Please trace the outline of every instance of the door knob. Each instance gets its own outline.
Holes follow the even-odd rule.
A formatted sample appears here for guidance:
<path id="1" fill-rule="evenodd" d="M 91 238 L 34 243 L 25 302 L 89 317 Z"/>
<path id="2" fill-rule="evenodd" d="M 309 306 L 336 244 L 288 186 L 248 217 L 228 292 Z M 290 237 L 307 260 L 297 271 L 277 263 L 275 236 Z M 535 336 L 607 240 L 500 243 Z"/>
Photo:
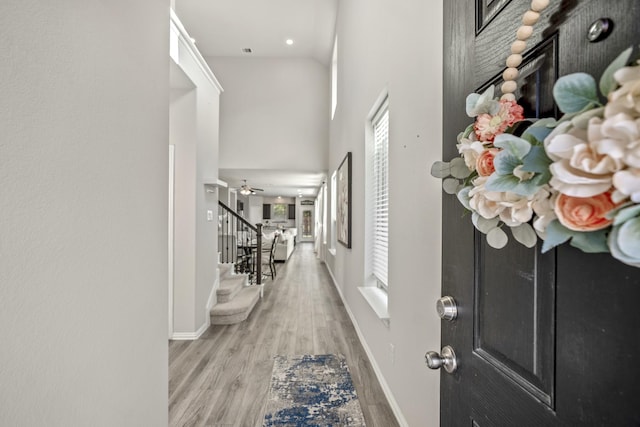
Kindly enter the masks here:
<path id="1" fill-rule="evenodd" d="M 437 300 L 436 305 L 436 310 L 438 315 L 441 319 L 451 321 L 456 319 L 458 311 L 456 301 L 450 296 L 443 296 Z"/>
<path id="2" fill-rule="evenodd" d="M 425 357 L 428 368 L 433 369 L 439 369 L 444 366 L 445 371 L 449 373 L 455 372 L 457 368 L 457 361 L 455 353 L 452 347 L 446 346 L 441 349 L 441 355 L 434 351 L 430 351 L 425 354 Z"/>

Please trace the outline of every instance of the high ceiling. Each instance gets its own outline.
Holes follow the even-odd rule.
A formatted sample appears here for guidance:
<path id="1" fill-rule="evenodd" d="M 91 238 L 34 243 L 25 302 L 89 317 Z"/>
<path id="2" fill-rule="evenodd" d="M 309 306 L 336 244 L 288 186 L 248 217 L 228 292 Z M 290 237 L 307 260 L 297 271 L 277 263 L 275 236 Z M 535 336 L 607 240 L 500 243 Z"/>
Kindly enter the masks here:
<path id="1" fill-rule="evenodd" d="M 281 58 L 312 58 L 328 66 L 331 60 L 338 0 L 175 0 L 175 11 L 204 57 L 240 57 L 253 58 L 258 57 Z M 318 188 L 326 178 L 321 171 L 220 169 L 219 178 L 227 182 L 231 188 L 239 188 L 244 178 L 251 186 L 265 189 L 257 195 L 270 196 L 296 197 L 301 189 L 304 197 L 314 197 L 318 193 Z M 291 39 L 293 44 L 287 45 L 286 39 Z M 242 52 L 247 48 L 251 49 L 252 53 Z"/>
<path id="2" fill-rule="evenodd" d="M 175 10 L 187 30 L 196 41 L 198 48 L 203 56 L 288 57 L 314 58 L 327 66 L 330 62 L 333 42 L 337 4 L 337 0 L 175 0 Z M 243 53 L 244 48 L 250 48 L 253 53 Z M 286 45 L 286 39 L 292 39 L 293 45 Z"/>

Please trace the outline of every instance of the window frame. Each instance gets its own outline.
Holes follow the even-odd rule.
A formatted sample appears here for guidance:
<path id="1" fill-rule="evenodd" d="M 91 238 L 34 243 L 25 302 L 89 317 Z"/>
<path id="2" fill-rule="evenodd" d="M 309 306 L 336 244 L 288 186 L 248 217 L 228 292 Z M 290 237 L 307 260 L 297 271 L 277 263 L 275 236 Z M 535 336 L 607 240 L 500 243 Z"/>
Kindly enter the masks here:
<path id="1" fill-rule="evenodd" d="M 388 184 L 389 170 L 389 97 L 385 91 L 377 100 L 368 117 L 366 125 L 366 140 L 367 166 L 366 187 L 368 195 L 366 212 L 368 217 L 367 238 L 366 275 L 370 278 L 369 283 L 385 291 L 389 289 L 388 271 L 389 263 L 389 202 L 389 188 Z M 380 126 L 384 126 L 380 130 L 384 133 L 381 141 L 377 131 Z M 383 148 L 383 152 L 379 152 L 379 148 Z M 384 147 L 378 147 L 381 143 Z M 383 170 L 379 170 L 380 165 Z"/>

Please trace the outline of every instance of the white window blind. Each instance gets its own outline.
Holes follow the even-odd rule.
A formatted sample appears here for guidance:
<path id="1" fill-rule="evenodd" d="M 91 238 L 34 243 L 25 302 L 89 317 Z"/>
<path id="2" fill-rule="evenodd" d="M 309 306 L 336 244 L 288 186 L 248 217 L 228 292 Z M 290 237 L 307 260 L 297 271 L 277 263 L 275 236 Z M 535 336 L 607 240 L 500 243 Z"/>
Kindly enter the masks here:
<path id="1" fill-rule="evenodd" d="M 388 154 L 389 124 L 388 101 L 385 100 L 372 119 L 374 141 L 372 181 L 373 212 L 372 271 L 380 284 L 386 288 L 388 284 L 388 171 Z"/>

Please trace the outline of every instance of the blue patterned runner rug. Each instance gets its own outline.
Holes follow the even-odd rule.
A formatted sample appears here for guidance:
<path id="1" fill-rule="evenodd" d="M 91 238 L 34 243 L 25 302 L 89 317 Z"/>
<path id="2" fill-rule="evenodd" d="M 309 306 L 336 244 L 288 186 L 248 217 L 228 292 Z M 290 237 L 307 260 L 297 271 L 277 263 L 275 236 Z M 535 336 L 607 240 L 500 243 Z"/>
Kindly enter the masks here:
<path id="1" fill-rule="evenodd" d="M 279 426 L 294 427 L 341 427 L 346 426 L 361 427 L 365 426 L 364 418 L 361 409 L 344 356 L 331 354 L 326 355 L 276 356 L 272 376 L 268 402 L 263 427 Z"/>

